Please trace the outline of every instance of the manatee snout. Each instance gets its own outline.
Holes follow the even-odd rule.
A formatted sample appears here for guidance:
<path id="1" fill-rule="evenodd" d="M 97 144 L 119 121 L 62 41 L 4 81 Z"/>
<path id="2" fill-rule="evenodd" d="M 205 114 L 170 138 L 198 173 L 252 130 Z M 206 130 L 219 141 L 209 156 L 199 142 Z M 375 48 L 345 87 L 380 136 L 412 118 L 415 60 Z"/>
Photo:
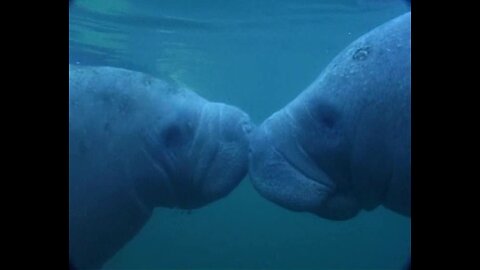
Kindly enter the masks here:
<path id="1" fill-rule="evenodd" d="M 359 209 L 351 197 L 338 194 L 338 184 L 333 182 L 330 176 L 320 167 L 314 164 L 312 160 L 306 155 L 306 151 L 295 143 L 288 143 L 288 147 L 279 140 L 279 136 L 286 140 L 293 138 L 286 134 L 281 134 L 281 130 L 289 131 L 292 129 L 282 125 L 277 127 L 278 119 L 274 116 L 265 122 L 251 134 L 250 149 L 250 178 L 255 189 L 265 198 L 287 209 L 298 212 L 310 212 L 334 220 L 343 220 L 348 219 L 356 215 Z"/>
<path id="2" fill-rule="evenodd" d="M 248 115 L 236 107 L 220 103 L 211 103 L 206 105 L 202 112 L 199 126 L 197 132 L 198 145 L 193 146 L 192 151 L 195 175 L 195 181 L 199 182 L 197 194 L 203 198 L 204 203 L 208 203 L 226 196 L 237 186 L 247 173 L 248 167 L 248 157 L 249 141 L 248 137 L 253 125 Z"/>
<path id="3" fill-rule="evenodd" d="M 246 175 L 248 164 L 248 134 L 252 128 L 252 124 L 248 115 L 236 107 L 220 103 L 207 102 L 203 105 L 192 107 L 190 103 L 182 109 L 181 115 L 176 112 L 170 116 L 165 116 L 147 128 L 144 138 L 144 149 L 152 164 L 159 172 L 155 181 L 161 186 L 152 199 L 155 206 L 162 206 L 186 209 L 196 209 L 224 197 L 232 191 Z"/>

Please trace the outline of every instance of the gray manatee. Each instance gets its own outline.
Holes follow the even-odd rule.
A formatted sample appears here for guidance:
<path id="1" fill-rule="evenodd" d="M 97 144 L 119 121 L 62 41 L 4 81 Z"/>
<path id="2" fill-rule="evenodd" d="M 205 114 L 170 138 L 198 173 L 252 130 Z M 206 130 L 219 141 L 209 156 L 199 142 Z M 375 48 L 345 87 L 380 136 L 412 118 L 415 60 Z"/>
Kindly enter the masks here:
<path id="1" fill-rule="evenodd" d="M 289 104 L 263 122 L 251 135 L 250 175 L 253 185 L 262 196 L 290 210 L 311 212 L 327 219 L 342 220 L 354 217 L 361 209 L 370 210 L 381 205 L 403 215 L 410 216 L 411 196 L 411 52 L 410 40 L 411 14 L 407 13 L 376 28 L 359 38 L 347 47 L 333 60 L 313 83 Z"/>
<path id="2" fill-rule="evenodd" d="M 109 67 L 81 67 L 69 65 L 69 235 L 69 249 L 71 262 L 79 269 L 99 268 L 139 231 L 152 214 L 153 207 L 164 207 L 190 209 L 197 208 L 226 196 L 246 175 L 248 167 L 248 133 L 251 128 L 249 117 L 237 108 L 225 104 L 209 102 L 191 91 L 138 72 Z"/>

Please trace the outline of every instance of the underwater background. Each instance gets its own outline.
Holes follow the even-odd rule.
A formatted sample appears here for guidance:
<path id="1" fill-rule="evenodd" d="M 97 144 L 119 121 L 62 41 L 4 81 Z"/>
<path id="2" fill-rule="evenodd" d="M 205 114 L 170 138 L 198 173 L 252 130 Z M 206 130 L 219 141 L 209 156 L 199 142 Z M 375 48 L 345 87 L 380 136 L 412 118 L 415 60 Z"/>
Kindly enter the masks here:
<path id="1" fill-rule="evenodd" d="M 408 5 L 400 0 L 145 0 L 77 0 L 70 6 L 69 27 L 69 60 L 71 64 L 120 67 L 150 74 L 162 79 L 173 80 L 192 89 L 208 100 L 226 103 L 242 108 L 257 125 L 292 100 L 311 83 L 337 54 L 358 37 L 379 25 L 408 11 Z M 202 208 L 190 211 L 159 208 L 137 236 L 104 265 L 104 269 L 378 269 L 402 269 L 410 256 L 411 236 L 410 219 L 380 207 L 370 212 L 363 211 L 355 218 L 345 221 L 331 221 L 306 213 L 293 212 L 282 208 L 263 198 L 255 191 L 248 176 L 228 196 Z"/>

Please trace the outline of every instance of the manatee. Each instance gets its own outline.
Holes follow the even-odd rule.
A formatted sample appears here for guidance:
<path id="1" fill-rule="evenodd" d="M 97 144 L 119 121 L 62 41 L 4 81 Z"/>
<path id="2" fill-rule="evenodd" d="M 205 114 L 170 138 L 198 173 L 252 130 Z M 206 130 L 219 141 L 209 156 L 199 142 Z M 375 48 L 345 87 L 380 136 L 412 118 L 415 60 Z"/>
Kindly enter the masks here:
<path id="1" fill-rule="evenodd" d="M 269 117 L 251 133 L 249 171 L 250 177 L 254 187 L 262 196 L 283 207 L 294 211 L 309 212 L 330 220 L 345 220 L 354 217 L 362 210 L 371 210 L 381 205 L 402 215 L 410 216 L 411 200 L 411 40 L 411 16 L 409 12 L 373 29 L 357 39 L 336 56 L 313 83 L 286 106 Z"/>
<path id="2" fill-rule="evenodd" d="M 190 90 L 143 73 L 110 67 L 94 67 L 69 65 L 69 249 L 71 262 L 79 269 L 99 268 L 131 239 L 135 236 L 150 217 L 155 207 L 190 209 L 198 208 L 226 196 L 246 175 L 248 168 L 248 134 L 251 128 L 250 118 L 238 108 L 220 103 L 210 102 Z"/>

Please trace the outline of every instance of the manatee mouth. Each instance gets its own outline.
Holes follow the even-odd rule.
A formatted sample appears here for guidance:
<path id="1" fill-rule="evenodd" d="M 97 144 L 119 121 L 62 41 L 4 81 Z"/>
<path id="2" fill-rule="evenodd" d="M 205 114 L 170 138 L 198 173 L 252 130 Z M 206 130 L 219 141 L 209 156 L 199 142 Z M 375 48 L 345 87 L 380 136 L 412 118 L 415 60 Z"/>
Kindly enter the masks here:
<path id="1" fill-rule="evenodd" d="M 266 162 L 262 168 L 252 170 L 250 174 L 253 185 L 262 196 L 283 207 L 295 211 L 302 211 L 314 212 L 321 207 L 330 194 L 333 192 L 333 188 L 327 179 L 324 180 L 314 179 L 307 176 L 282 154 L 272 147 L 271 160 Z M 253 156 L 251 160 L 256 160 Z M 253 163 L 251 167 L 256 167 Z"/>
<path id="2" fill-rule="evenodd" d="M 283 154 L 280 150 L 274 149 L 273 151 L 277 152 L 280 156 L 291 168 L 299 173 L 307 180 L 314 182 L 313 184 L 318 188 L 317 192 L 319 192 L 323 195 L 331 194 L 335 190 L 335 186 L 328 175 L 322 170 L 317 167 L 309 167 L 309 164 L 298 162 L 293 161 L 295 160 L 290 159 L 288 155 Z M 274 148 L 274 146 L 271 147 Z"/>
<path id="3" fill-rule="evenodd" d="M 353 217 L 359 210 L 355 201 L 350 197 L 338 192 L 337 187 L 329 175 L 316 165 L 309 158 L 300 148 L 296 148 L 297 151 L 282 151 L 272 140 L 268 131 L 261 127 L 254 132 L 251 138 L 250 167 L 250 177 L 253 185 L 260 194 L 267 199 L 289 210 L 301 212 L 310 212 L 325 218 L 335 220 L 343 220 Z"/>
<path id="4" fill-rule="evenodd" d="M 318 169 L 314 171 L 316 175 L 314 178 L 312 169 L 305 166 L 310 164 L 301 164 L 300 160 L 296 160 L 279 149 L 272 140 L 270 135 L 264 127 L 260 127 L 251 135 L 250 166 L 250 174 L 253 185 L 261 195 L 285 208 L 296 211 L 313 211 L 323 204 L 328 195 L 333 192 L 334 186 L 327 175 Z"/>

